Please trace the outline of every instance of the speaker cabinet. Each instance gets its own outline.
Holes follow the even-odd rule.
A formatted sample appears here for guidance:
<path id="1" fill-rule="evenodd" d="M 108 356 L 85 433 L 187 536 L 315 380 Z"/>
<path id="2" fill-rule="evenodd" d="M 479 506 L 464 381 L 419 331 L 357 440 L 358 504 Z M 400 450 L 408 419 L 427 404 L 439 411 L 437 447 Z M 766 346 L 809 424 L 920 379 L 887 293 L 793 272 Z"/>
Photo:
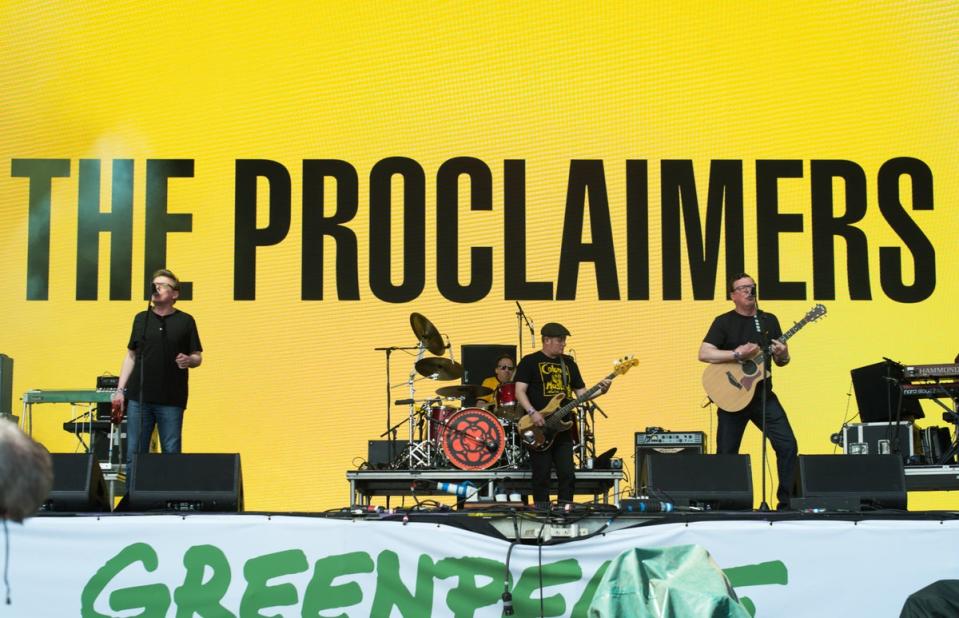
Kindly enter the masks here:
<path id="1" fill-rule="evenodd" d="M 406 445 L 406 442 L 398 440 L 393 441 L 389 440 L 368 440 L 368 450 L 367 463 L 370 469 L 382 470 L 390 468 L 392 463 L 396 460 Z"/>
<path id="2" fill-rule="evenodd" d="M 907 499 L 903 461 L 899 455 L 870 455 L 800 455 L 796 489 L 797 498 L 793 499 L 792 506 L 798 509 L 823 508 L 830 510 L 851 510 L 858 511 L 863 508 L 907 510 Z"/>
<path id="3" fill-rule="evenodd" d="M 52 458 L 54 476 L 52 488 L 47 500 L 40 510 L 50 512 L 109 512 L 111 509 L 101 468 L 93 454 L 69 454 L 53 453 Z"/>
<path id="4" fill-rule="evenodd" d="M 176 511 L 238 512 L 243 511 L 243 496 L 240 454 L 137 454 L 134 458 L 135 473 L 124 510 L 135 511 L 171 510 Z"/>
<path id="5" fill-rule="evenodd" d="M 0 354 L 0 415 L 12 415 L 12 390 L 13 359 L 5 354 Z"/>
<path id="6" fill-rule="evenodd" d="M 643 432 L 635 432 L 634 437 L 635 450 L 634 455 L 634 463 L 635 469 L 634 480 L 638 485 L 645 476 L 645 464 L 647 456 L 651 454 L 700 454 L 704 453 L 705 436 L 704 432 L 670 432 L 658 430 Z M 641 488 L 637 487 L 637 495 L 642 493 Z"/>
<path id="7" fill-rule="evenodd" d="M 513 358 L 517 364 L 520 359 L 516 358 L 516 346 L 501 344 L 480 344 L 475 345 L 461 345 L 461 358 L 464 370 L 462 383 L 480 385 L 487 378 L 495 375 L 495 362 L 500 355 L 507 354 Z"/>
<path id="8" fill-rule="evenodd" d="M 645 472 L 642 483 L 650 497 L 670 502 L 679 507 L 697 507 L 709 510 L 752 510 L 753 502 L 752 474 L 749 455 L 727 454 L 649 454 L 646 458 Z"/>

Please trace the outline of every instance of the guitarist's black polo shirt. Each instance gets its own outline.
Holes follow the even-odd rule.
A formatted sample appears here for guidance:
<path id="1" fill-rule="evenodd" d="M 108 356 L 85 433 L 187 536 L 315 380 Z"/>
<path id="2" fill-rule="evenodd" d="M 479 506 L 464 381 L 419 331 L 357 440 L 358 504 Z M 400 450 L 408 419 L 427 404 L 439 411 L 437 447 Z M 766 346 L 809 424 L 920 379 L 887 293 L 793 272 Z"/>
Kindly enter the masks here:
<path id="1" fill-rule="evenodd" d="M 751 317 L 744 316 L 733 309 L 728 312 L 720 315 L 715 318 L 705 337 L 704 342 L 711 344 L 722 350 L 733 350 L 744 343 L 753 342 L 762 347 L 764 339 L 779 339 L 782 335 L 781 327 L 775 315 L 764 311 L 758 311 L 756 317 Z M 772 379 L 771 374 L 773 363 L 768 361 L 767 366 L 771 376 L 765 380 L 767 392 L 772 391 Z M 763 334 L 757 333 L 757 317 Z"/>
<path id="2" fill-rule="evenodd" d="M 531 403 L 539 412 L 557 393 L 564 393 L 564 399 L 574 399 L 574 390 L 585 387 L 579 368 L 570 356 L 562 355 L 567 370 L 566 389 L 563 388 L 562 373 L 562 367 L 559 357 L 551 359 L 540 350 L 524 357 L 518 365 L 514 378 L 515 382 L 522 382 L 528 384 L 527 395 Z"/>

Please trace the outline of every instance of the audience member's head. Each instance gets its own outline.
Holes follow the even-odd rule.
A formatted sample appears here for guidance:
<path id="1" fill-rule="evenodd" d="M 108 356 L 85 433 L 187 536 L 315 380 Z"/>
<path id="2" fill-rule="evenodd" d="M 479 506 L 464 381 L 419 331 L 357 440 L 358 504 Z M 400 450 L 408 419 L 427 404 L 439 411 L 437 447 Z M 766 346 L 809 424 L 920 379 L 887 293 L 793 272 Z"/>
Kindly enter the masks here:
<path id="1" fill-rule="evenodd" d="M 52 487 L 53 475 L 51 456 L 45 448 L 24 433 L 13 423 L 0 417 L 0 517 L 19 522 L 33 513 L 44 503 Z"/>

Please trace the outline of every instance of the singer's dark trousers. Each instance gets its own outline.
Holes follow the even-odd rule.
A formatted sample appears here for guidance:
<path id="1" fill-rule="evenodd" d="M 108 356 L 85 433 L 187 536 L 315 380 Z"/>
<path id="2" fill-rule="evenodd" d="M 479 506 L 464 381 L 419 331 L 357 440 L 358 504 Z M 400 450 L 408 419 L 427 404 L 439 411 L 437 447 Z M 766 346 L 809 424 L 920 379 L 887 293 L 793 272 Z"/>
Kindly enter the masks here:
<path id="1" fill-rule="evenodd" d="M 573 458 L 573 444 L 571 432 L 567 431 L 556 436 L 553 445 L 545 451 L 530 450 L 530 459 L 532 474 L 533 500 L 537 503 L 549 502 L 550 493 L 550 476 L 551 468 L 555 467 L 558 484 L 558 500 L 572 502 L 574 493 L 575 477 Z"/>
<path id="2" fill-rule="evenodd" d="M 776 454 L 779 483 L 777 493 L 778 507 L 788 508 L 794 485 L 798 456 L 798 447 L 796 439 L 785 412 L 775 394 L 768 392 L 766 400 L 766 430 L 767 436 Z M 762 428 L 762 393 L 757 393 L 750 404 L 741 411 L 735 412 L 718 411 L 717 454 L 733 454 L 738 453 L 747 424 L 751 421 L 761 432 Z"/>

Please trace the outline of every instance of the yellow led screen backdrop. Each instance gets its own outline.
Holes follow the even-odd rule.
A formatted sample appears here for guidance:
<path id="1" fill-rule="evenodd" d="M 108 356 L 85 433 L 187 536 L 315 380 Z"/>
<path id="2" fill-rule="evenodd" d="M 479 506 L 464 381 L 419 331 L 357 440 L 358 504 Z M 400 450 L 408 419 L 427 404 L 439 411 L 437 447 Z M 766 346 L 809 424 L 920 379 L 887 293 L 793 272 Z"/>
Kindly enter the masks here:
<path id="1" fill-rule="evenodd" d="M 792 364 L 777 372 L 776 387 L 804 453 L 833 453 L 830 436 L 858 413 L 849 370 L 890 358 L 907 364 L 951 363 L 959 350 L 955 334 L 957 201 L 957 11 L 953 3 L 598 3 L 284 3 L 6 2 L 0 10 L 0 156 L 1 351 L 14 359 L 13 409 L 29 389 L 92 388 L 98 374 L 117 373 L 150 270 L 165 265 L 187 283 L 179 307 L 196 317 L 204 350 L 204 365 L 192 371 L 183 440 L 186 452 L 240 452 L 250 510 L 323 510 L 348 504 L 346 472 L 364 461 L 368 443 L 409 413 L 386 402 L 408 398 L 414 351 L 377 349 L 416 345 L 409 316 L 416 311 L 433 322 L 456 359 L 469 344 L 536 345 L 517 319 L 517 300 L 535 327 L 558 321 L 573 331 L 568 344 L 590 386 L 610 371 L 613 359 L 635 353 L 641 364 L 615 381 L 594 427 L 598 451 L 616 447 L 631 471 L 633 434 L 648 427 L 706 432 L 714 449 L 715 410 L 706 404 L 697 352 L 712 318 L 732 307 L 725 294 L 726 276 L 744 269 L 758 279 L 760 303 L 787 327 L 820 302 L 829 312 L 791 339 Z M 54 451 L 76 451 L 77 439 L 62 429 L 71 409 L 42 404 L 34 408 L 34 435 Z M 947 494 L 912 494 L 910 508 L 955 508 Z M 748 428 L 745 441 L 759 486 L 759 432 Z M 424 400 L 447 382 L 417 379 L 413 397 Z M 945 424 L 936 405 L 926 400 L 924 426 Z"/>

